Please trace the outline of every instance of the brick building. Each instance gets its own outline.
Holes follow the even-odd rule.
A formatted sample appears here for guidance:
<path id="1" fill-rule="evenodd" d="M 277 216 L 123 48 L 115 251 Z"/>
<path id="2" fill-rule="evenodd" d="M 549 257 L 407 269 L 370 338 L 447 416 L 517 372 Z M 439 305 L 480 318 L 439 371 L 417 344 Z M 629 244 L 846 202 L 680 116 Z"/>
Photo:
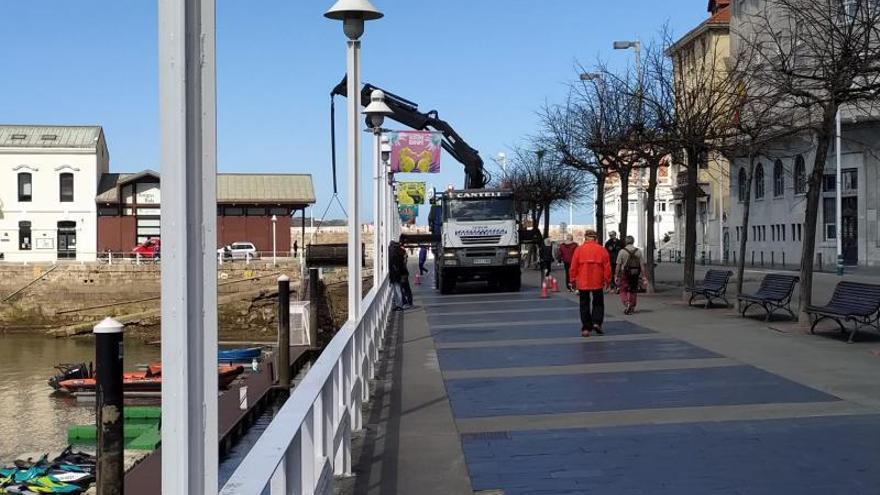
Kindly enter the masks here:
<path id="1" fill-rule="evenodd" d="M 278 253 L 290 252 L 292 244 L 290 224 L 291 216 L 316 203 L 311 174 L 218 174 L 217 183 L 218 219 L 217 223 L 218 247 L 238 241 L 252 241 L 258 250 L 268 253 L 272 251 L 272 216 L 276 217 L 276 248 Z M 99 251 L 129 252 L 139 243 L 149 238 L 160 236 L 160 210 L 161 198 L 160 177 L 157 172 L 146 170 L 138 173 L 106 173 L 102 175 L 95 200 L 97 204 L 97 245 Z"/>

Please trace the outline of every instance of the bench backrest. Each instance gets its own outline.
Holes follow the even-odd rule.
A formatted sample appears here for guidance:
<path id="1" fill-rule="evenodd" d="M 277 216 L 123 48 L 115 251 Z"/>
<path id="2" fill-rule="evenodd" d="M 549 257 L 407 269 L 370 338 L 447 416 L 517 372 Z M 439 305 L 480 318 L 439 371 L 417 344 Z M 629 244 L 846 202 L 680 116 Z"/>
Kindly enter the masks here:
<path id="1" fill-rule="evenodd" d="M 726 286 L 732 273 L 731 271 L 715 270 L 708 270 L 704 278 L 703 286 L 721 288 Z"/>
<path id="2" fill-rule="evenodd" d="M 837 285 L 828 306 L 838 308 L 843 310 L 849 314 L 867 316 L 876 313 L 880 308 L 880 285 L 845 281 L 841 281 Z"/>
<path id="3" fill-rule="evenodd" d="M 782 274 L 771 273 L 766 275 L 762 281 L 758 291 L 758 295 L 773 300 L 781 300 L 786 299 L 791 296 L 795 285 L 799 282 L 799 276 Z"/>

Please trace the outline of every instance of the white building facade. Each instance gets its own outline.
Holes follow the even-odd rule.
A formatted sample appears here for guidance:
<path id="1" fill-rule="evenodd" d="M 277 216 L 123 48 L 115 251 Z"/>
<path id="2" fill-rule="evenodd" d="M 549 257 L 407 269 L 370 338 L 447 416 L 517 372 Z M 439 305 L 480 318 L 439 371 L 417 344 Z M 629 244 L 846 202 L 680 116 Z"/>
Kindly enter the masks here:
<path id="1" fill-rule="evenodd" d="M 58 126 L 0 125 L 0 251 L 1 261 L 28 262 L 63 260 L 93 261 L 97 256 L 97 207 L 95 201 L 99 179 L 109 168 L 109 155 L 103 131 L 100 126 Z"/>
<path id="2" fill-rule="evenodd" d="M 647 200 L 648 174 L 647 170 L 642 169 L 633 171 L 630 177 L 628 192 L 627 234 L 633 236 L 637 247 L 644 249 L 647 235 L 647 214 L 644 206 L 639 211 L 640 197 L 642 206 Z M 672 185 L 669 175 L 669 167 L 663 166 L 658 169 L 658 181 L 655 200 L 655 222 L 653 226 L 655 234 L 655 242 L 658 249 L 665 245 L 664 238 L 673 239 L 675 230 L 674 207 Z M 611 176 L 606 180 L 604 200 L 605 204 L 604 221 L 604 231 L 606 235 L 612 231 L 620 233 L 621 211 L 620 183 L 616 176 Z"/>

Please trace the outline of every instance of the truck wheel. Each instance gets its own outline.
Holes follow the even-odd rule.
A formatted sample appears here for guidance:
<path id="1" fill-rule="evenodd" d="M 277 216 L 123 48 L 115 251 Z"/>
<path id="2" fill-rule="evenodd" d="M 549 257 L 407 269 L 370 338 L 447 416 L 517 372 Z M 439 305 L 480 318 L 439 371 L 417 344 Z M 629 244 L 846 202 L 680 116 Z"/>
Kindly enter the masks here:
<path id="1" fill-rule="evenodd" d="M 455 285 L 455 280 L 454 276 L 448 273 L 443 273 L 441 270 L 440 275 L 440 293 L 444 295 L 452 293 L 454 289 Z"/>
<path id="2" fill-rule="evenodd" d="M 518 269 L 511 271 L 508 276 L 508 289 L 512 292 L 519 292 L 521 289 L 521 271 Z"/>

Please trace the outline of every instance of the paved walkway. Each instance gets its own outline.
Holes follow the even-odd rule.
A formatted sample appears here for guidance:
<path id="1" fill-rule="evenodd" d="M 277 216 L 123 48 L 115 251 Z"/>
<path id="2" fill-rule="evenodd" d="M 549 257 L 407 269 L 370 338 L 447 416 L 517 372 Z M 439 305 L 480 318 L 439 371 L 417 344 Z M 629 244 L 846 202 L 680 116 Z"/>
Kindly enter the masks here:
<path id="1" fill-rule="evenodd" d="M 675 292 L 643 298 L 640 312 L 623 318 L 617 297 L 607 296 L 606 337 L 580 338 L 574 297 L 562 293 L 540 300 L 533 280 L 521 293 L 481 293 L 441 296 L 426 286 L 417 287 L 417 308 L 401 315 L 391 336 L 362 441 L 354 459 L 356 475 L 349 490 L 359 494 L 780 494 L 880 494 L 880 338 L 867 337 L 849 346 L 835 335 L 811 336 L 791 325 L 736 318 L 733 310 L 687 308 Z"/>

